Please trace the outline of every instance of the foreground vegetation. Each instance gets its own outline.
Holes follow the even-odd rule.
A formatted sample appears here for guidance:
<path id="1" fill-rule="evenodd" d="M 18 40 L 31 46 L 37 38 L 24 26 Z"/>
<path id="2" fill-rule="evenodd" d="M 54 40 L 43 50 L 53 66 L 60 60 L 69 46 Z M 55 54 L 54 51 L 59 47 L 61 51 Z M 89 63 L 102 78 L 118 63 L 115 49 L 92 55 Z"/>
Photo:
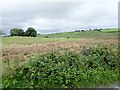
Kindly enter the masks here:
<path id="1" fill-rule="evenodd" d="M 117 81 L 118 79 L 118 67 L 119 63 L 118 58 L 118 33 L 119 33 L 117 29 L 104 29 L 100 31 L 90 31 L 74 32 L 70 32 L 51 34 L 41 34 L 36 37 L 23 37 L 19 36 L 9 37 L 2 37 L 2 60 L 3 62 L 1 68 L 2 66 L 3 72 L 3 87 L 17 88 L 18 87 L 26 87 L 30 88 L 39 87 L 47 88 L 54 87 L 87 87 L 98 87 L 102 85 L 106 85 Z M 103 44 L 98 44 L 98 43 L 102 43 Z"/>
<path id="2" fill-rule="evenodd" d="M 93 45 L 95 46 L 88 48 L 90 49 L 84 47 L 81 51 L 78 52 L 72 51 L 68 49 L 60 49 L 60 48 L 51 52 L 38 56 L 33 57 L 25 64 L 21 66 L 13 68 L 11 72 L 12 73 L 7 74 L 3 76 L 3 87 L 8 88 L 26 87 L 31 88 L 29 87 L 34 88 L 40 87 L 43 88 L 55 88 L 59 87 L 64 88 L 71 87 L 80 88 L 93 87 L 97 87 L 101 85 L 105 85 L 109 84 L 118 80 L 118 67 L 119 63 L 118 56 L 118 48 L 113 46 L 108 46 L 110 47 L 100 44 L 96 45 Z"/>

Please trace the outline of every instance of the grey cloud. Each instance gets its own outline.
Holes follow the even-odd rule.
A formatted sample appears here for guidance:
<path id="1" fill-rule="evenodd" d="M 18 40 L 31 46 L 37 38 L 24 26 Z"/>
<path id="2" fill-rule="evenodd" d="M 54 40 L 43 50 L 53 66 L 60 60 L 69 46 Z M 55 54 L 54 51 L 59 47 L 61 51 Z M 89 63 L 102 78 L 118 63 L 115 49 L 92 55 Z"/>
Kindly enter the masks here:
<path id="1" fill-rule="evenodd" d="M 111 27 L 117 27 L 117 10 L 116 12 L 117 7 L 116 6 L 115 7 L 116 3 L 107 3 L 101 4 L 97 3 L 73 2 L 28 2 L 24 2 L 20 1 L 22 2 L 12 3 L 8 6 L 3 6 L 3 12 L 2 16 L 0 13 L 0 17 L 1 15 L 3 19 L 2 27 L 3 25 L 3 30 L 8 33 L 10 29 L 15 27 L 22 28 L 26 30 L 28 26 L 32 26 L 36 28 L 40 33 L 48 33 L 53 32 L 68 31 L 79 28 L 88 28 Z M 110 6 L 112 7 L 109 7 Z"/>
<path id="2" fill-rule="evenodd" d="M 9 9 L 3 8 L 3 16 L 7 17 L 8 16 L 13 18 L 16 17 L 22 17 L 26 18 L 39 17 L 55 18 L 65 17 L 66 14 L 69 9 L 73 7 L 70 6 L 75 6 L 71 4 L 73 3 L 31 3 L 27 2 L 29 3 L 20 3 L 20 5 L 16 6 L 12 7 L 14 8 Z"/>

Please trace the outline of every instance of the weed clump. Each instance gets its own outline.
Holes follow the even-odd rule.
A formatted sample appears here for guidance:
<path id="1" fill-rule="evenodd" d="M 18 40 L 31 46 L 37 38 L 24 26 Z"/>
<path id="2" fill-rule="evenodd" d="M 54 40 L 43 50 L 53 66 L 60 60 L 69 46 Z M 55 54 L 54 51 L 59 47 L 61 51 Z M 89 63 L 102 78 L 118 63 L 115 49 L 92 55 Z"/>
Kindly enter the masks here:
<path id="1" fill-rule="evenodd" d="M 90 48 L 89 49 L 89 53 L 88 51 L 86 56 L 86 52 L 82 54 L 83 53 L 76 53 L 75 51 L 71 51 L 67 49 L 64 50 L 64 49 L 53 51 L 46 54 L 41 55 L 37 57 L 31 58 L 29 62 L 26 64 L 20 67 L 15 68 L 12 72 L 8 75 L 3 76 L 3 87 L 8 88 L 15 88 L 19 87 L 32 88 L 69 88 L 83 88 L 96 87 L 100 85 L 105 85 L 114 82 L 118 80 L 118 49 L 111 46 L 111 47 L 106 46 L 99 44 L 101 45 L 96 45 Z"/>

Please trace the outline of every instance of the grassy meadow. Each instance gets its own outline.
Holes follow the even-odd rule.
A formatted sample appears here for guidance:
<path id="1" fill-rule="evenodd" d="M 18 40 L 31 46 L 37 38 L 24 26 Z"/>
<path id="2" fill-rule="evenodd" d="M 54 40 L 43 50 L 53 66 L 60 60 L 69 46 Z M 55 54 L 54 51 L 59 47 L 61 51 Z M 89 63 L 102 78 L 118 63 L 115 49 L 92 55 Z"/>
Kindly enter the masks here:
<path id="1" fill-rule="evenodd" d="M 94 30 L 88 31 L 74 32 L 75 31 L 71 32 L 67 32 L 52 34 L 43 34 L 37 36 L 44 38 L 47 36 L 50 38 L 103 38 L 101 39 L 110 38 L 117 38 L 118 34 L 118 29 L 113 29 L 115 28 L 111 29 L 104 29 L 100 31 L 96 31 Z"/>
<path id="2" fill-rule="evenodd" d="M 117 29 L 104 29 L 100 31 L 93 31 L 69 32 L 50 34 L 40 34 L 36 37 L 1 37 L 2 41 L 2 66 L 1 66 L 3 70 L 2 75 L 3 73 L 3 87 L 8 88 L 16 88 L 20 87 L 35 88 L 53 88 L 51 87 L 58 88 L 67 88 L 71 87 L 76 88 L 85 88 L 98 87 L 102 85 L 105 86 L 118 81 L 118 75 L 119 77 L 118 68 L 118 63 L 119 65 L 118 56 L 118 33 L 119 33 Z"/>

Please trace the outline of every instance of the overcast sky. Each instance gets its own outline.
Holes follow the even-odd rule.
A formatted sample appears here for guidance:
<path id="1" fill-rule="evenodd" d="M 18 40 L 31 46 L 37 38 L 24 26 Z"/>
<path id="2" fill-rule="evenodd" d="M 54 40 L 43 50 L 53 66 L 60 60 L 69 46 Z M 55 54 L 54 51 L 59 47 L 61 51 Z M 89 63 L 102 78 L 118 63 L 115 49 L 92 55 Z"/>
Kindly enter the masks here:
<path id="1" fill-rule="evenodd" d="M 78 29 L 100 28 L 117 28 L 118 26 L 118 1 L 120 0 L 68 0 L 44 0 L 2 0 L 0 4 L 1 7 L 0 8 L 2 9 L 0 13 L 0 21 L 0 27 L 2 27 L 2 30 L 7 33 L 9 32 L 11 28 L 21 28 L 25 30 L 26 31 L 28 27 L 32 27 L 36 29 L 39 33 L 50 33 L 57 32 L 70 31 Z"/>

